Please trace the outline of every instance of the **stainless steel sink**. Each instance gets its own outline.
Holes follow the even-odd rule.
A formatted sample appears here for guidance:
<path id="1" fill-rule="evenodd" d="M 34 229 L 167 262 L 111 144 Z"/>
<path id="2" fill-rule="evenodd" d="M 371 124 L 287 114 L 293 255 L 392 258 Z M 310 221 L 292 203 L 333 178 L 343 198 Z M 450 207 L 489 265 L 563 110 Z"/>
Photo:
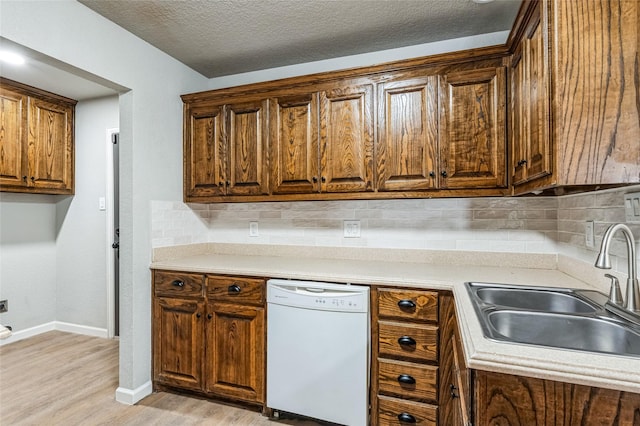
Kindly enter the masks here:
<path id="1" fill-rule="evenodd" d="M 543 287 L 538 287 L 485 283 L 465 283 L 486 338 L 503 342 L 537 345 L 557 348 L 619 355 L 624 356 L 640 357 L 640 327 L 604 309 L 608 296 L 596 291 Z"/>
<path id="2" fill-rule="evenodd" d="M 532 312 L 505 310 L 499 310 L 487 313 L 487 320 L 495 332 L 493 337 L 497 338 L 496 332 L 504 338 L 514 342 L 547 346 L 560 348 L 624 355 L 640 356 L 640 333 L 635 332 L 620 324 L 600 318 L 539 312 Z"/>
<path id="3" fill-rule="evenodd" d="M 592 303 L 588 302 L 572 291 L 504 288 L 494 287 L 486 287 L 476 289 L 476 296 L 486 304 L 496 305 L 527 310 L 567 313 L 593 313 L 599 308 Z"/>

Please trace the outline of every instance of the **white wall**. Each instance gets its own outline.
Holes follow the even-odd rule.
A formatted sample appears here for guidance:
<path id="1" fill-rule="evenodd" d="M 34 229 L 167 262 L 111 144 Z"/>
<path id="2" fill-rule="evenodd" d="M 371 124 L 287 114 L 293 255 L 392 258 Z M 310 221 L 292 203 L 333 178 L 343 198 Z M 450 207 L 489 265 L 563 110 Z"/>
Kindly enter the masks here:
<path id="1" fill-rule="evenodd" d="M 107 156 L 107 146 L 106 129 L 117 128 L 119 124 L 118 97 L 105 98 L 78 102 L 76 109 L 75 143 L 76 155 L 76 169 L 75 196 L 56 205 L 58 234 L 56 243 L 57 263 L 57 321 L 104 329 L 108 327 L 107 298 L 107 267 L 106 262 L 107 250 L 111 250 L 110 243 L 107 239 L 107 212 L 99 210 L 98 198 L 106 196 Z"/>
<path id="2" fill-rule="evenodd" d="M 150 199 L 167 199 L 178 200 L 182 198 L 182 103 L 178 95 L 205 89 L 207 84 L 207 79 L 92 11 L 76 1 L 63 0 L 59 1 L 1 1 L 0 6 L 0 36 L 31 49 L 57 59 L 84 71 L 131 89 L 119 96 L 121 159 L 121 271 L 120 386 L 116 394 L 118 400 L 132 403 L 145 396 L 150 390 L 151 353 L 150 260 Z"/>
<path id="3" fill-rule="evenodd" d="M 10 302 L 8 312 L 0 314 L 0 324 L 12 326 L 16 330 L 23 330 L 54 321 L 56 317 L 56 249 L 55 245 L 56 231 L 56 202 L 60 197 L 48 195 L 39 195 L 0 193 L 0 299 L 6 299 Z"/>

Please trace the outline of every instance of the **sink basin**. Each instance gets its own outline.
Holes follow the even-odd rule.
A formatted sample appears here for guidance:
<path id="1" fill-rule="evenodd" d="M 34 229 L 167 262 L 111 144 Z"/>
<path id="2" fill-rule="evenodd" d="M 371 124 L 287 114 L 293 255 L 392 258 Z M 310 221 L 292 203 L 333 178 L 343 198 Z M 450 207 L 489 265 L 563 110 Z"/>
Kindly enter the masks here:
<path id="1" fill-rule="evenodd" d="M 582 299 L 575 293 L 567 291 L 566 292 L 545 290 L 487 287 L 477 289 L 476 294 L 478 298 L 487 304 L 496 305 L 513 308 L 538 311 L 564 313 L 594 313 L 598 308 L 594 305 Z"/>
<path id="2" fill-rule="evenodd" d="M 516 311 L 508 310 L 500 310 L 487 313 L 487 318 L 491 327 L 496 333 L 492 337 L 500 340 L 578 350 L 624 355 L 640 356 L 640 334 L 633 331 L 626 327 L 614 322 L 594 317 L 567 315 L 551 313 Z"/>
<path id="3" fill-rule="evenodd" d="M 596 291 L 565 288 L 543 287 L 469 282 L 466 286 L 484 333 L 487 338 L 503 342 L 537 345 L 557 348 L 636 357 L 640 357 L 640 327 L 620 316 L 612 314 L 605 309 L 607 295 Z"/>

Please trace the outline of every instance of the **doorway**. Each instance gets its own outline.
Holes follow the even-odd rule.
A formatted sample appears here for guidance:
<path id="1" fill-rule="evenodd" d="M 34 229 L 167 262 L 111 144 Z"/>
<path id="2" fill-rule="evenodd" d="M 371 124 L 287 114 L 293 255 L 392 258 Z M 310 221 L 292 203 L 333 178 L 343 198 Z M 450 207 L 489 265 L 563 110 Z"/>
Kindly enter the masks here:
<path id="1" fill-rule="evenodd" d="M 119 268 L 119 174 L 119 128 L 107 129 L 107 186 L 106 191 L 107 197 L 107 225 L 106 223 L 108 245 L 107 250 L 107 286 L 108 338 L 119 337 Z"/>

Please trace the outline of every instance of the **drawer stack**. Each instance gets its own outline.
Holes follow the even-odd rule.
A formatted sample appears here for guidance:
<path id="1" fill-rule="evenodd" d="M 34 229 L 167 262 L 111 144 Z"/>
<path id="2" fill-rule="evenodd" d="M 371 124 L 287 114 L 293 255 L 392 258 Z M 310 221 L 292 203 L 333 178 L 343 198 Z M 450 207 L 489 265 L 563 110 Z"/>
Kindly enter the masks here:
<path id="1" fill-rule="evenodd" d="M 433 291 L 406 289 L 376 288 L 372 293 L 372 309 L 373 313 L 372 330 L 372 424 L 385 425 L 436 425 L 438 417 L 439 352 L 438 301 L 438 293 Z"/>

